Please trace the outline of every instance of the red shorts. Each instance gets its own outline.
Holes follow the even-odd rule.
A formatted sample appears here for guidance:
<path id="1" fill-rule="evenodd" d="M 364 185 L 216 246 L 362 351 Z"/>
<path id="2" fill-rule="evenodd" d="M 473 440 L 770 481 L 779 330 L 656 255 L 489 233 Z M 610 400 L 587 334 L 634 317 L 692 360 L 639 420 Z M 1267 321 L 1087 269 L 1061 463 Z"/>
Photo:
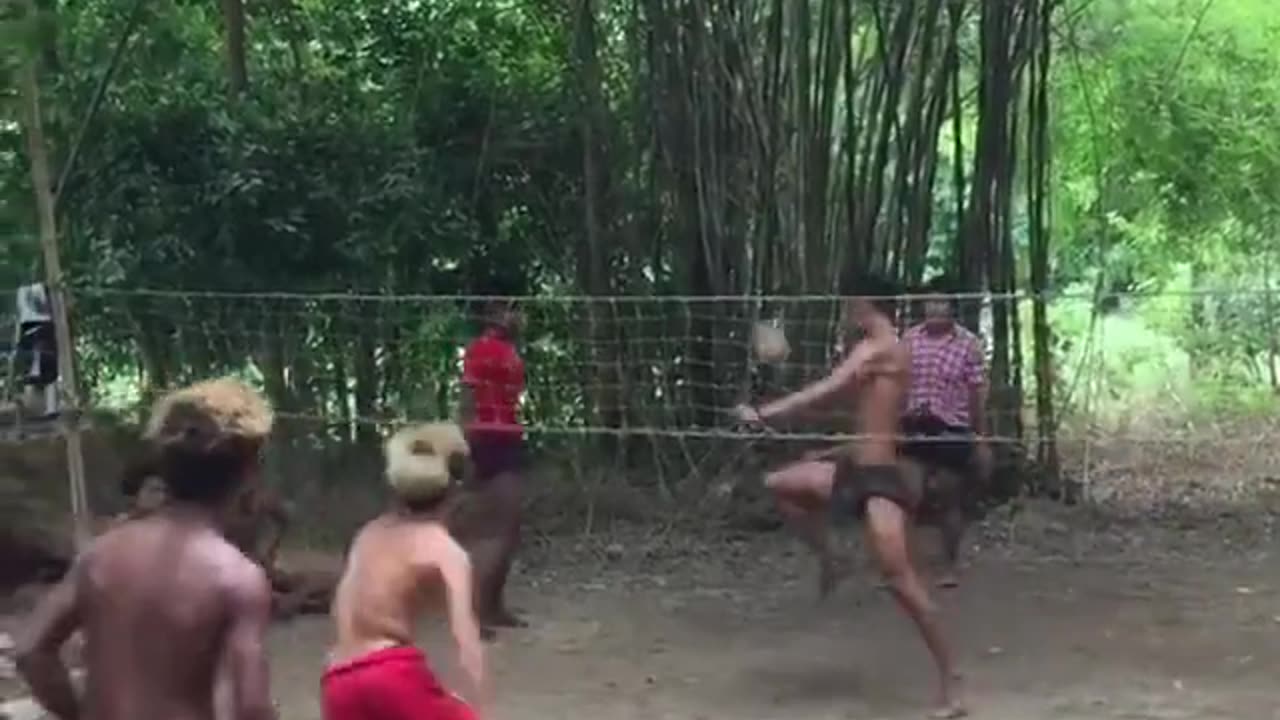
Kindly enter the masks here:
<path id="1" fill-rule="evenodd" d="M 428 667 L 424 654 L 416 648 L 402 646 L 375 651 L 338 665 L 331 666 L 322 677 L 322 707 L 325 720 L 476 720 L 477 716 L 466 703 L 443 688 Z"/>

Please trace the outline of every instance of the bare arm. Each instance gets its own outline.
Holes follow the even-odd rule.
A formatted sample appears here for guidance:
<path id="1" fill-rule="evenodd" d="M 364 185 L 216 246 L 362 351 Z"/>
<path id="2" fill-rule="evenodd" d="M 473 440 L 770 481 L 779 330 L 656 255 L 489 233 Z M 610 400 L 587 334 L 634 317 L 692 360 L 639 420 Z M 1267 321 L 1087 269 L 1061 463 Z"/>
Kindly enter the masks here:
<path id="1" fill-rule="evenodd" d="M 16 665 L 19 673 L 29 686 L 36 701 L 59 720 L 74 720 L 80 716 L 80 707 L 70 675 L 60 656 L 61 647 L 81 624 L 78 586 L 81 573 L 81 560 L 77 559 L 60 583 L 44 597 L 33 613 L 25 632 L 18 642 Z"/>
<path id="2" fill-rule="evenodd" d="M 483 653 L 478 622 L 475 615 L 473 601 L 473 580 L 472 565 L 466 552 L 450 538 L 448 542 L 450 546 L 444 553 L 425 547 L 425 554 L 435 558 L 440 575 L 445 585 L 447 600 L 447 612 L 451 631 L 459 649 L 460 663 L 472 684 L 474 692 L 473 702 L 481 703 L 484 699 L 486 683 Z"/>
<path id="3" fill-rule="evenodd" d="M 232 686 L 233 716 L 240 720 L 274 720 L 275 715 L 269 692 L 269 672 L 265 644 L 265 639 L 271 615 L 272 597 L 269 583 L 263 569 L 255 564 L 247 564 L 238 570 L 230 588 L 230 625 L 224 647 L 223 667 Z"/>
<path id="4" fill-rule="evenodd" d="M 795 412 L 829 400 L 832 396 L 856 382 L 865 371 L 866 366 L 879 355 L 880 349 L 873 347 L 870 343 L 864 342 L 859 345 L 826 377 L 796 392 L 767 404 L 759 409 L 760 419 L 766 420 L 791 414 Z"/>

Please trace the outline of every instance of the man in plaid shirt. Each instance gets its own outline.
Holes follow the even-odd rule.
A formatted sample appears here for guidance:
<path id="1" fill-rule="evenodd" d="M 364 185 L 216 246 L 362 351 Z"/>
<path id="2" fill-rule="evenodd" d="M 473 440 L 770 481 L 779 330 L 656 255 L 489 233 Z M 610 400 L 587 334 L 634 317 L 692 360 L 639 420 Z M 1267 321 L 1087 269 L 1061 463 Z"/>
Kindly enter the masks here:
<path id="1" fill-rule="evenodd" d="M 911 354 L 911 376 L 903 425 L 904 436 L 903 453 L 918 460 L 930 470 L 930 486 L 939 489 L 935 494 L 939 526 L 943 535 L 946 569 L 939 581 L 941 587 L 956 587 L 960 545 L 965 527 L 964 502 L 967 484 L 988 472 L 991 464 L 990 449 L 985 441 L 987 430 L 985 406 L 987 385 L 984 352 L 980 338 L 954 320 L 954 302 L 947 297 L 946 280 L 938 280 L 929 284 L 924 302 L 924 320 L 904 333 L 904 342 Z"/>

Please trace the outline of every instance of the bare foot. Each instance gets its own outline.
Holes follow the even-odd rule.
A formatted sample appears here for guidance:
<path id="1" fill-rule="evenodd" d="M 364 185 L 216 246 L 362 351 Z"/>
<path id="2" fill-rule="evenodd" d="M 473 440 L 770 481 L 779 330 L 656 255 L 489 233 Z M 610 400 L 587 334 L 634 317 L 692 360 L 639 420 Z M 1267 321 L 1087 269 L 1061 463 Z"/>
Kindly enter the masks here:
<path id="1" fill-rule="evenodd" d="M 932 720 L 949 720 L 968 716 L 968 712 L 966 708 L 957 702 L 940 707 L 932 711 L 928 716 Z"/>
<path id="2" fill-rule="evenodd" d="M 961 698 L 963 694 L 961 690 L 963 679 L 959 673 L 953 673 L 941 688 L 937 704 L 928 717 L 934 720 L 947 720 L 965 717 L 969 714 Z"/>
<path id="3" fill-rule="evenodd" d="M 833 556 L 829 556 L 820 560 L 819 587 L 819 602 L 826 600 L 850 573 L 851 569 L 847 560 Z"/>

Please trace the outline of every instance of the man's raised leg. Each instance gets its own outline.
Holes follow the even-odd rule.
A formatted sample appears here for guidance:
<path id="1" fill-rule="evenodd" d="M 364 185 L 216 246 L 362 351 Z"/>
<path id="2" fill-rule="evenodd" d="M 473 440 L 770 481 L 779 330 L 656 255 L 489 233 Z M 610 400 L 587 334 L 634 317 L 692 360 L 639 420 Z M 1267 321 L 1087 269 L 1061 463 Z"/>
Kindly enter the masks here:
<path id="1" fill-rule="evenodd" d="M 817 557 L 820 565 L 819 592 L 820 599 L 828 597 L 848 571 L 847 564 L 838 559 L 831 549 L 828 517 L 834 474 L 834 464 L 826 461 L 807 461 L 789 465 L 766 476 L 765 485 L 773 494 L 782 515 Z"/>
<path id="2" fill-rule="evenodd" d="M 967 714 L 958 692 L 959 675 L 955 671 L 951 648 L 941 628 L 935 607 L 911 562 L 907 540 L 907 531 L 910 519 L 906 511 L 893 501 L 879 497 L 871 497 L 866 504 L 866 530 L 868 542 L 895 599 L 916 625 L 934 660 L 939 676 L 939 696 L 933 718 L 958 718 Z"/>

